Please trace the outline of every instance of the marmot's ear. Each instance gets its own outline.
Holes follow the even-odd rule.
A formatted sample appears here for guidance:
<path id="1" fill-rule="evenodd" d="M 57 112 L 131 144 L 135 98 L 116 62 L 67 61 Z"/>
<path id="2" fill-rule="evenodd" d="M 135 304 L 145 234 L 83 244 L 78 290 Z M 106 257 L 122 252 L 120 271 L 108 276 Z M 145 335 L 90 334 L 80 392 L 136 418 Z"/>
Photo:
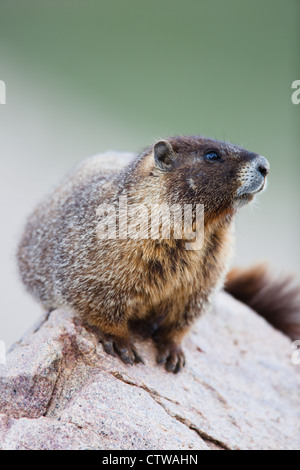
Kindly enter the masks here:
<path id="1" fill-rule="evenodd" d="M 156 164 L 159 168 L 166 171 L 170 169 L 172 166 L 175 159 L 175 155 L 173 149 L 171 145 L 168 141 L 164 140 L 161 140 L 154 145 L 154 156 Z"/>

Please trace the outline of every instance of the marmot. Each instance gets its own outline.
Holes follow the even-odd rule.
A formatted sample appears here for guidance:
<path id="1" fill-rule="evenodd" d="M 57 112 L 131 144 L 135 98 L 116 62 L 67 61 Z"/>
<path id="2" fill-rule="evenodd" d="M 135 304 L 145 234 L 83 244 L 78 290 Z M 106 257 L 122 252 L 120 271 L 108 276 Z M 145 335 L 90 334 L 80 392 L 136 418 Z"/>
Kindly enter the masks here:
<path id="1" fill-rule="evenodd" d="M 132 342 L 131 333 L 134 328 L 143 324 L 148 326 L 158 351 L 157 361 L 164 364 L 167 370 L 176 373 L 184 366 L 185 360 L 181 345 L 182 339 L 195 319 L 207 310 L 217 290 L 223 287 L 229 264 L 233 244 L 232 229 L 234 216 L 238 208 L 251 201 L 265 186 L 269 165 L 264 157 L 234 145 L 198 136 L 183 136 L 160 140 L 136 157 L 120 171 L 104 170 L 95 158 L 87 159 L 72 172 L 37 208 L 29 219 L 19 246 L 17 255 L 20 274 L 27 289 L 48 309 L 68 306 L 80 315 L 88 325 L 99 332 L 99 338 L 106 352 L 130 364 L 143 362 Z M 121 220 L 117 221 L 115 236 L 109 238 L 99 237 L 99 224 L 104 217 L 98 207 L 116 207 L 116 215 L 121 198 L 126 198 L 128 206 L 135 209 L 137 203 L 147 207 L 192 205 L 192 231 L 198 231 L 195 204 L 204 205 L 204 237 L 200 249 L 187 249 L 188 236 L 183 228 L 181 238 L 176 236 L 173 226 L 168 237 L 163 237 L 160 224 L 157 238 L 147 237 L 148 225 L 143 237 L 120 236 Z M 230 291 L 237 283 L 233 277 L 226 287 Z M 134 220 L 134 211 L 131 211 L 130 221 Z"/>

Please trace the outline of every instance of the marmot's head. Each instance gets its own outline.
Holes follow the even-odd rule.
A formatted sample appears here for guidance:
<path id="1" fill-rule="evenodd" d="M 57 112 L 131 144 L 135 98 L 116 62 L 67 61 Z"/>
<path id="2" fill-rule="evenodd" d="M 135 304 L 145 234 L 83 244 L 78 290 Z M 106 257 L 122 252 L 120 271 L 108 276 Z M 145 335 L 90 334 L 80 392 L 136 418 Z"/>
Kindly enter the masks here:
<path id="1" fill-rule="evenodd" d="M 209 218 L 227 213 L 234 213 L 237 208 L 251 201 L 255 195 L 264 189 L 269 168 L 269 163 L 264 157 L 228 143 L 205 138 L 198 136 L 188 136 L 184 137 L 173 137 L 159 141 L 153 146 L 153 154 L 155 168 L 152 175 L 163 179 L 167 197 L 169 203 L 193 203 L 204 204 L 204 211 Z"/>

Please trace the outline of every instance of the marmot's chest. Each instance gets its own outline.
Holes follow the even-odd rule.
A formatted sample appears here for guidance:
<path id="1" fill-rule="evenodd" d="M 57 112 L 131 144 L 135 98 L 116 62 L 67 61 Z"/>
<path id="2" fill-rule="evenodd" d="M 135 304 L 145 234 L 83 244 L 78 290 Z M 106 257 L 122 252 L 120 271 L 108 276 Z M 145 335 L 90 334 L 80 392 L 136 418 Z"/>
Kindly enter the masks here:
<path id="1" fill-rule="evenodd" d="M 179 252 L 175 252 L 170 256 L 166 256 L 161 263 L 153 262 L 149 268 L 149 276 L 160 276 L 162 281 L 167 288 L 168 292 L 176 297 L 177 291 L 201 291 L 206 294 L 214 290 L 224 276 L 228 269 L 232 253 L 232 249 L 233 241 L 230 230 L 226 230 L 218 237 L 214 236 L 207 241 L 200 250 L 186 250 Z"/>
<path id="2" fill-rule="evenodd" d="M 205 291 L 213 289 L 219 278 L 225 268 L 224 257 L 220 256 L 210 260 L 204 253 L 194 251 L 193 253 L 187 252 L 182 256 L 173 254 L 173 256 L 148 260 L 141 269 L 140 273 L 140 277 L 136 284 L 137 286 L 141 284 L 142 289 L 145 293 L 153 298 L 156 297 L 160 299 L 172 297 L 176 302 L 176 297 L 184 294 L 188 296 L 194 292 L 201 290 Z"/>

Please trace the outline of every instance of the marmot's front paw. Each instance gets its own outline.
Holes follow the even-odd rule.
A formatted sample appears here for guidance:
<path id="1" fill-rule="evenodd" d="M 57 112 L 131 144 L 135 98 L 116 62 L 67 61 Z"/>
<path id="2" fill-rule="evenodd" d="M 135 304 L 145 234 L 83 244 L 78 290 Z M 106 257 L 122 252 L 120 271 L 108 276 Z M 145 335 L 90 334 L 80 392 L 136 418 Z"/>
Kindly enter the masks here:
<path id="1" fill-rule="evenodd" d="M 185 356 L 181 347 L 181 346 L 177 345 L 173 343 L 166 343 L 168 344 L 158 346 L 158 350 L 157 363 L 160 364 L 164 364 L 167 371 L 177 373 L 185 366 Z"/>
<path id="2" fill-rule="evenodd" d="M 135 363 L 144 363 L 142 357 L 138 354 L 136 350 L 130 341 L 126 339 L 117 337 L 112 335 L 103 335 L 103 338 L 99 341 L 102 343 L 104 351 L 110 355 L 114 357 L 118 357 L 126 364 L 132 365 Z"/>

